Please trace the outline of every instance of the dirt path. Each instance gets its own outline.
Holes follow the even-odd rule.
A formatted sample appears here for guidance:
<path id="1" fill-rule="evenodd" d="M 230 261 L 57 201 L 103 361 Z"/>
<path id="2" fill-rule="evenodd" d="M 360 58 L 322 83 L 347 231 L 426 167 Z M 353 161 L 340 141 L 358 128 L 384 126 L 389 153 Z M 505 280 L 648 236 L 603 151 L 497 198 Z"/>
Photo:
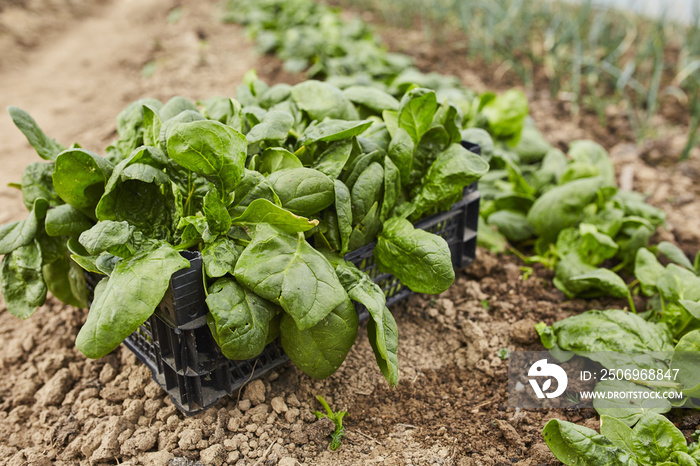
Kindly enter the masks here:
<path id="1" fill-rule="evenodd" d="M 5 66 L 0 76 L 0 108 L 15 105 L 29 112 L 48 135 L 67 145 L 77 141 L 84 147 L 99 153 L 115 136 L 115 117 L 130 101 L 147 96 L 165 100 L 175 95 L 182 95 L 191 99 L 206 98 L 216 94 L 232 95 L 246 70 L 266 65 L 251 50 L 238 27 L 220 25 L 216 18 L 218 2 L 210 0 L 189 3 L 181 9 L 181 17 L 176 21 L 167 17 L 176 4 L 171 0 L 114 0 L 95 7 L 87 18 L 70 22 L 62 33 L 55 35 L 35 49 L 28 50 L 18 62 Z M 40 160 L 15 127 L 4 110 L 0 116 L 0 138 L 4 146 L 0 158 L 0 197 L 3 207 L 0 211 L 0 223 L 23 216 L 19 193 L 5 185 L 12 181 L 17 181 L 27 163 Z M 143 74 L 144 65 L 153 63 L 153 74 L 147 78 Z"/>

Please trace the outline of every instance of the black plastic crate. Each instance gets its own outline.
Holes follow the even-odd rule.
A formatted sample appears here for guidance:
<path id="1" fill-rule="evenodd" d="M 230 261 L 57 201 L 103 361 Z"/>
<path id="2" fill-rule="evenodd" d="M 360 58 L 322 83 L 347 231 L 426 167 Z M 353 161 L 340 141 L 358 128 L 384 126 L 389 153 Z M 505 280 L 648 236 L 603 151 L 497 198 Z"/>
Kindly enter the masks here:
<path id="1" fill-rule="evenodd" d="M 169 289 L 153 315 L 135 332 L 123 342 L 152 372 L 153 378 L 171 397 L 174 404 L 186 415 L 191 415 L 210 407 L 222 398 L 238 390 L 249 381 L 259 378 L 288 361 L 278 340 L 268 345 L 260 355 L 250 360 L 235 361 L 225 358 L 214 340 L 206 322 L 207 311 L 202 274 L 202 260 L 199 252 L 183 251 L 183 256 L 190 260 L 191 267 L 177 272 L 172 276 Z M 476 182 L 464 189 L 463 199 L 453 205 L 449 211 L 428 217 L 415 223 L 415 227 L 437 234 L 446 240 L 450 248 L 455 269 L 463 268 L 475 259 L 480 196 Z M 347 254 L 345 258 L 367 273 L 385 291 L 388 307 L 413 293 L 391 274 L 379 272 L 373 257 L 375 242 Z M 480 155 L 479 145 L 463 142 L 462 146 Z M 361 321 L 368 318 L 367 310 L 357 305 Z M 88 284 L 94 289 L 97 277 L 92 275 L 88 277 Z"/>

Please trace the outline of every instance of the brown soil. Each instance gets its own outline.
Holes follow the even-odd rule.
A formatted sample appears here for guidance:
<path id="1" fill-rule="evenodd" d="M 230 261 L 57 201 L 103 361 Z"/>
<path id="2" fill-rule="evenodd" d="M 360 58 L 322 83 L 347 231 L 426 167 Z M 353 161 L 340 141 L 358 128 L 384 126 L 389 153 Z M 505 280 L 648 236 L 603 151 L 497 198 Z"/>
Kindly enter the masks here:
<path id="1" fill-rule="evenodd" d="M 341 370 L 325 381 L 313 381 L 290 365 L 250 385 L 239 395 L 225 399 L 212 409 L 191 418 L 181 415 L 151 378 L 148 370 L 123 346 L 99 361 L 87 360 L 74 348 L 74 340 L 87 312 L 50 300 L 25 322 L 3 312 L 0 319 L 0 463 L 11 464 L 213 464 L 350 465 L 365 464 L 524 465 L 557 464 L 539 434 L 546 421 L 554 416 L 598 428 L 595 411 L 517 411 L 507 406 L 506 364 L 497 357 L 499 348 L 541 350 L 532 326 L 538 320 L 549 323 L 587 309 L 625 306 L 624 301 L 568 301 L 551 285 L 551 273 L 538 267 L 528 280 L 523 280 L 518 260 L 509 256 L 496 257 L 480 250 L 478 260 L 460 273 L 452 288 L 438 297 L 414 296 L 393 309 L 399 326 L 401 378 L 398 388 L 390 389 L 379 373 L 366 337 L 362 333 Z M 244 73 L 252 67 L 268 82 L 295 82 L 302 78 L 284 74 L 275 58 L 256 56 L 240 28 L 217 22 L 217 1 L 187 2 L 178 21 L 168 22 L 168 14 L 180 4 L 172 0 L 110 0 L 65 16 L 66 26 L 44 38 L 33 29 L 36 40 L 23 45 L 0 31 L 0 38 L 11 50 L 0 69 L 0 105 L 17 105 L 32 113 L 48 134 L 67 144 L 77 140 L 86 148 L 99 151 L 115 138 L 114 117 L 129 101 L 146 96 L 165 99 L 178 94 L 194 99 L 233 94 Z M 620 176 L 669 213 L 669 229 L 658 237 L 677 241 L 690 253 L 699 249 L 700 222 L 697 181 L 700 173 L 697 154 L 686 164 L 664 164 L 664 159 L 678 155 L 678 135 L 669 132 L 664 140 L 641 149 L 616 140 L 614 126 L 605 132 L 571 120 L 565 103 L 550 100 L 546 95 L 532 94 L 532 114 L 551 142 L 563 146 L 574 139 L 605 134 L 600 140 L 610 147 Z M 489 76 L 470 70 L 465 60 L 441 48 L 426 48 L 420 37 L 400 30 L 384 31 L 393 47 L 416 55 L 420 68 L 453 71 L 468 85 L 478 88 L 499 87 Z M 3 146 L 0 185 L 17 180 L 26 164 L 38 159 L 6 116 L 0 119 Z M 346 438 L 337 452 L 328 450 L 328 425 L 310 412 L 320 408 L 313 395 L 322 394 L 334 409 L 348 410 Z M 1 187 L 0 223 L 25 216 L 18 191 Z M 26 10 L 35 2 L 14 2 L 0 10 L 0 24 L 8 20 L 7 11 Z M 682 426 L 693 431 L 700 419 L 685 420 Z M 143 76 L 144 65 L 155 63 L 151 76 Z"/>

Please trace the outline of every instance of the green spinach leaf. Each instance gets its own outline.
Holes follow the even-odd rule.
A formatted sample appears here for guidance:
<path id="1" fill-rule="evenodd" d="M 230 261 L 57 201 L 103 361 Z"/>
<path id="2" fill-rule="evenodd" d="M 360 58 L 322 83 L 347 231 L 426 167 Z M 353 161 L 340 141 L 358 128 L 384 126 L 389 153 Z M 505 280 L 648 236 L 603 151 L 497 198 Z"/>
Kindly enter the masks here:
<path id="1" fill-rule="evenodd" d="M 662 254 L 675 263 L 692 271 L 695 272 L 694 266 L 682 250 L 673 244 L 665 241 L 663 241 L 657 245 L 658 252 Z"/>
<path id="2" fill-rule="evenodd" d="M 305 330 L 299 330 L 294 319 L 288 313 L 283 313 L 280 325 L 281 344 L 285 352 L 296 366 L 309 376 L 319 379 L 323 379 L 331 375 L 339 368 L 355 341 L 358 328 L 358 316 L 352 302 L 348 299 L 340 304 L 317 324 Z"/>
<path id="3" fill-rule="evenodd" d="M 596 198 L 598 190 L 604 186 L 605 181 L 599 177 L 576 180 L 550 190 L 537 199 L 528 213 L 528 220 L 533 226 L 537 234 L 547 242 L 554 242 L 559 232 L 565 228 L 575 225 L 580 221 L 584 208 Z"/>
<path id="4" fill-rule="evenodd" d="M 269 175 L 268 180 L 274 190 L 277 194 L 284 208 L 300 216 L 308 217 L 323 210 L 334 202 L 334 183 L 329 177 L 316 170 L 308 168 L 298 168 L 278 171 Z"/>
<path id="5" fill-rule="evenodd" d="M 170 157 L 183 167 L 205 177 L 216 186 L 221 195 L 232 192 L 242 178 L 247 151 L 245 138 L 242 134 L 227 126 L 211 120 L 204 120 L 187 123 L 180 123 L 171 128 L 167 141 L 167 152 Z"/>
<path id="6" fill-rule="evenodd" d="M 237 216 L 243 213 L 245 207 L 249 205 L 256 199 L 265 199 L 276 205 L 281 205 L 280 199 L 274 191 L 272 186 L 266 177 L 260 173 L 256 171 L 245 169 L 243 177 L 241 181 L 236 187 L 234 191 L 234 198 L 235 208 L 229 209 L 229 213 L 233 216 Z"/>
<path id="7" fill-rule="evenodd" d="M 302 164 L 296 156 L 285 149 L 276 147 L 266 149 L 261 155 L 259 159 L 259 164 L 256 170 L 265 175 L 281 170 L 288 169 L 301 168 Z"/>
<path id="8" fill-rule="evenodd" d="M 32 209 L 35 201 L 40 198 L 46 199 L 50 206 L 57 206 L 63 204 L 63 200 L 59 197 L 54 188 L 52 178 L 55 168 L 55 163 L 36 162 L 27 166 L 22 175 L 21 187 L 23 200 L 27 209 Z"/>
<path id="9" fill-rule="evenodd" d="M 288 235 L 266 224 L 259 224 L 253 235 L 253 239 L 243 252 L 236 265 L 234 274 L 239 283 L 260 296 L 280 305 L 294 320 L 299 330 L 307 330 L 318 323 L 347 298 L 345 291 L 338 281 L 333 268 L 324 256 L 313 248 L 306 242 L 302 233 L 296 235 Z"/>
<path id="10" fill-rule="evenodd" d="M 452 284 L 455 276 L 448 244 L 440 237 L 422 230 L 415 229 L 411 223 L 404 219 L 390 218 L 384 224 L 382 233 L 378 237 L 378 242 L 374 252 L 374 257 L 381 270 L 391 272 L 405 285 L 415 292 L 435 294 L 443 292 Z"/>
<path id="11" fill-rule="evenodd" d="M 487 102 L 481 109 L 481 111 L 488 121 L 488 126 L 491 133 L 495 138 L 504 140 L 514 146 L 519 140 L 525 119 L 529 113 L 529 108 L 527 99 L 523 92 L 515 89 L 511 89 L 496 97 Z"/>
<path id="12" fill-rule="evenodd" d="M 366 120 L 343 120 L 327 119 L 317 124 L 308 126 L 299 142 L 302 145 L 309 145 L 316 142 L 331 142 L 338 141 L 354 137 L 360 135 L 372 125 L 372 121 Z"/>
<path id="13" fill-rule="evenodd" d="M 485 161 L 475 154 L 468 151 L 458 144 L 453 144 L 445 151 L 441 153 L 429 168 L 423 179 L 417 196 L 414 201 L 416 208 L 411 218 L 417 220 L 427 213 L 432 213 L 437 210 L 447 210 L 457 200 L 461 199 L 463 189 L 486 173 L 489 167 Z"/>
<path id="14" fill-rule="evenodd" d="M 102 279 L 95 288 L 94 299 L 85 324 L 81 329 L 76 340 L 76 347 L 89 358 L 100 358 L 115 349 L 124 339 L 130 335 L 152 315 L 168 288 L 172 274 L 179 270 L 189 267 L 190 263 L 169 245 L 165 244 L 152 251 L 138 254 L 117 263 L 109 278 Z"/>
<path id="15" fill-rule="evenodd" d="M 70 149 L 59 154 L 56 160 L 55 170 L 52 177 L 55 190 L 63 201 L 72 206 L 90 218 L 96 221 L 95 209 L 105 191 L 105 186 L 112 173 L 114 166 L 111 162 L 93 153 L 80 149 Z"/>
<path id="16" fill-rule="evenodd" d="M 232 239 L 225 237 L 220 237 L 209 243 L 205 244 L 201 251 L 205 272 L 208 277 L 217 278 L 222 277 L 227 274 L 233 275 L 236 263 L 244 248 L 236 244 Z"/>
<path id="17" fill-rule="evenodd" d="M 400 174 L 398 169 L 389 156 L 386 156 L 384 160 L 384 192 L 380 212 L 380 219 L 383 223 L 390 215 L 401 193 L 401 189 Z"/>
<path id="18" fill-rule="evenodd" d="M 258 223 L 266 223 L 286 233 L 291 234 L 308 231 L 318 225 L 318 220 L 311 220 L 294 214 L 276 205 L 265 199 L 256 199 L 250 203 L 242 214 L 232 220 L 233 225 L 240 225 L 252 231 Z"/>
<path id="19" fill-rule="evenodd" d="M 252 358 L 260 354 L 266 345 L 271 320 L 281 311 L 279 307 L 240 286 L 236 281 L 230 278 L 220 278 L 210 287 L 206 301 L 209 311 L 207 322 L 214 338 L 226 357 L 233 360 L 244 360 Z"/>
<path id="20" fill-rule="evenodd" d="M 381 165 L 375 162 L 370 165 L 360 174 L 351 191 L 351 205 L 353 222 L 356 224 L 363 220 L 373 205 L 381 200 L 384 182 L 384 171 Z"/>
<path id="21" fill-rule="evenodd" d="M 398 111 L 398 126 L 407 132 L 416 146 L 417 146 L 423 136 L 432 125 L 433 118 L 437 109 L 437 101 L 435 92 L 431 90 L 422 88 L 417 88 L 408 92 L 402 97 Z"/>
<path id="22" fill-rule="evenodd" d="M 109 251 L 116 255 L 121 255 L 125 252 L 125 247 L 134 234 L 134 228 L 129 225 L 126 221 L 119 222 L 113 221 L 100 221 L 96 225 L 80 234 L 79 241 L 90 255 L 96 255 L 104 251 Z"/>
<path id="23" fill-rule="evenodd" d="M 29 244 L 34 240 L 40 228 L 43 228 L 43 221 L 46 215 L 48 207 L 48 203 L 44 198 L 39 198 L 34 202 L 34 206 L 27 219 L 0 226 L 0 255 L 9 253 L 14 250 Z"/>
<path id="24" fill-rule="evenodd" d="M 327 83 L 313 80 L 309 80 L 293 86 L 291 90 L 291 96 L 295 103 L 313 119 L 321 121 L 327 118 L 331 118 L 343 120 L 356 120 L 359 118 L 356 110 L 349 99 L 337 88 Z"/>
<path id="25" fill-rule="evenodd" d="M 637 252 L 634 271 L 636 277 L 639 281 L 643 293 L 648 296 L 651 296 L 657 293 L 657 284 L 659 279 L 663 274 L 665 269 L 658 261 L 654 255 L 647 248 L 640 248 Z"/>
<path id="26" fill-rule="evenodd" d="M 349 240 L 353 230 L 353 218 L 351 204 L 351 195 L 349 190 L 345 184 L 341 181 L 336 179 L 334 182 L 335 206 L 338 227 L 341 243 L 341 248 L 340 253 L 344 254 L 349 251 Z"/>
<path id="27" fill-rule="evenodd" d="M 363 219 L 353 228 L 348 241 L 348 250 L 351 251 L 355 250 L 372 242 L 382 228 L 382 223 L 379 217 L 379 210 L 378 203 L 374 203 Z"/>
<path id="28" fill-rule="evenodd" d="M 274 141 L 279 142 L 285 140 L 294 123 L 294 117 L 288 113 L 277 111 L 269 111 L 262 119 L 260 123 L 256 125 L 247 133 L 246 138 L 249 145 L 257 144 L 262 141 Z"/>
<path id="29" fill-rule="evenodd" d="M 340 263 L 336 268 L 336 272 L 343 286 L 351 299 L 364 305 L 370 313 L 371 319 L 368 323 L 367 330 L 369 339 L 377 362 L 383 375 L 392 386 L 396 386 L 398 382 L 398 329 L 392 314 L 386 306 L 386 299 L 384 293 L 378 285 L 371 281 L 368 275 L 360 271 L 350 262 Z"/>
<path id="30" fill-rule="evenodd" d="M 41 158 L 45 160 L 54 161 L 59 153 L 65 149 L 62 145 L 45 135 L 36 122 L 27 112 L 17 107 L 9 106 L 7 109 L 15 125 L 23 134 L 27 140 Z"/>
<path id="31" fill-rule="evenodd" d="M 379 114 L 385 110 L 398 110 L 400 102 L 391 95 L 379 89 L 366 86 L 351 86 L 343 90 L 343 92 L 348 99 L 356 104 L 363 105 Z"/>
<path id="32" fill-rule="evenodd" d="M 388 155 L 392 160 L 400 172 L 401 183 L 408 186 L 413 164 L 413 159 L 416 145 L 408 132 L 402 128 L 397 128 L 388 147 Z"/>
<path id="33" fill-rule="evenodd" d="M 213 235 L 220 235 L 229 231 L 232 221 L 231 217 L 221 199 L 212 191 L 210 191 L 205 195 L 203 212 L 208 224 L 209 232 Z"/>
<path id="34" fill-rule="evenodd" d="M 650 412 L 643 415 L 633 430 L 634 434 L 631 442 L 631 446 L 637 459 L 644 464 L 658 464 L 669 459 L 672 453 L 676 451 L 687 452 L 687 444 L 684 435 L 665 417 L 655 413 Z"/>
<path id="35" fill-rule="evenodd" d="M 544 427 L 543 434 L 545 441 L 558 460 L 569 466 L 636 466 L 637 464 L 628 453 L 614 445 L 609 439 L 591 429 L 568 422 L 552 418 Z"/>
<path id="36" fill-rule="evenodd" d="M 65 204 L 52 208 L 47 211 L 45 222 L 45 227 L 46 233 L 50 236 L 78 236 L 84 231 L 89 229 L 93 226 L 93 222 L 78 210 L 68 204 Z"/>
<path id="37" fill-rule="evenodd" d="M 349 159 L 353 149 L 353 142 L 352 138 L 332 142 L 319 156 L 313 164 L 313 168 L 333 179 L 338 178 Z"/>
<path id="38" fill-rule="evenodd" d="M 42 254 L 37 242 L 33 242 L 15 249 L 5 255 L 0 266 L 0 280 L 1 288 L 8 311 L 15 316 L 24 319 L 30 316 L 46 301 L 47 286 L 42 275 Z"/>
<path id="39" fill-rule="evenodd" d="M 58 299 L 64 303 L 77 307 L 84 308 L 88 308 L 88 290 L 85 283 L 85 278 L 83 274 L 83 269 L 66 254 L 58 260 L 52 262 L 43 266 L 42 272 L 44 279 L 49 291 Z"/>

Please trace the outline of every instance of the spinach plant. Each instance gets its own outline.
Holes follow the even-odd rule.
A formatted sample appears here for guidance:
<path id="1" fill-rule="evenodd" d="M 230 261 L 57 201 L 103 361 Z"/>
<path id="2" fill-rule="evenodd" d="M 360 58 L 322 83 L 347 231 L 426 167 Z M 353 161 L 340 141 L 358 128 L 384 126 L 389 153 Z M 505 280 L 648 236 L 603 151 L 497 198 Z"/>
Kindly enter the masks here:
<path id="1" fill-rule="evenodd" d="M 330 448 L 334 451 L 340 447 L 342 440 L 345 436 L 345 430 L 342 421 L 344 417 L 348 415 L 348 412 L 342 411 L 333 412 L 326 400 L 320 395 L 315 396 L 319 402 L 325 409 L 325 413 L 314 411 L 314 414 L 317 419 L 326 418 L 330 419 L 335 424 L 335 429 L 331 436 Z"/>
<path id="2" fill-rule="evenodd" d="M 47 163 L 31 164 L 25 172 L 20 187 L 29 212 L 28 219 L 0 227 L 0 253 L 5 255 L 0 268 L 1 287 L 10 312 L 25 319 L 45 300 L 48 291 L 68 303 L 86 307 L 88 295 L 83 270 L 103 277 L 97 284 L 88 317 L 76 340 L 77 348 L 92 359 L 106 355 L 149 318 L 166 292 L 172 274 L 190 265 L 179 252 L 194 249 L 202 254 L 209 329 L 225 356 L 232 359 L 253 359 L 278 335 L 286 353 L 301 370 L 313 377 L 325 378 L 338 369 L 355 341 L 359 321 L 352 300 L 369 308 L 371 319 L 366 329 L 380 370 L 392 386 L 398 383 L 398 329 L 381 289 L 363 272 L 341 258 L 344 254 L 377 240 L 374 257 L 382 270 L 393 273 L 415 292 L 441 293 L 455 280 L 449 247 L 441 237 L 414 228 L 411 221 L 451 207 L 465 187 L 487 172 L 488 162 L 460 146 L 464 124 L 459 111 L 446 100 L 439 102 L 433 90 L 414 87 L 399 99 L 375 88 L 355 86 L 344 90 L 318 80 L 270 87 L 249 72 L 234 98 L 216 97 L 196 104 L 178 96 L 165 103 L 148 98 L 129 105 L 117 118 L 119 139 L 101 156 L 76 146 L 67 149 L 46 137 L 29 115 L 16 108 L 10 113 Z"/>
<path id="3" fill-rule="evenodd" d="M 543 430 L 543 435 L 547 444 L 556 457 L 567 466 L 589 465 L 622 466 L 632 466 L 673 465 L 694 466 L 700 463 L 700 449 L 697 442 L 688 445 L 684 436 L 670 421 L 660 414 L 649 412 L 643 415 L 632 428 L 614 417 L 602 415 L 600 433 L 586 427 L 555 419 L 548 421 Z"/>

